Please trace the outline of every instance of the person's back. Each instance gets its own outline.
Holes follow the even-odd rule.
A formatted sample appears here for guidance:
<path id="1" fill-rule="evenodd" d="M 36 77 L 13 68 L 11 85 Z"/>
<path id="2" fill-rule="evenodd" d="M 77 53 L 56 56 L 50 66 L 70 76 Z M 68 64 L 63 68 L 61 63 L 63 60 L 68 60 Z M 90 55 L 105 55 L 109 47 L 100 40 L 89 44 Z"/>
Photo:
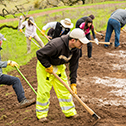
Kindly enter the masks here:
<path id="1" fill-rule="evenodd" d="M 47 34 L 49 38 L 53 39 L 57 37 L 62 37 L 60 36 L 68 34 L 71 28 L 73 28 L 73 23 L 70 22 L 72 21 L 68 18 L 64 18 L 66 19 L 59 21 L 61 22 L 52 22 L 48 23 L 44 26 L 43 26 L 41 34 L 44 35 L 45 35 L 45 31 L 49 28 L 50 28 Z"/>
<path id="2" fill-rule="evenodd" d="M 91 14 L 92 15 L 81 17 L 83 18 L 78 19 L 75 26 L 77 28 L 81 28 L 79 27 L 81 23 L 85 22 L 88 17 L 89 17 L 93 20 L 95 17 L 95 16 Z"/>
<path id="3" fill-rule="evenodd" d="M 75 27 L 77 28 L 81 28 L 79 27 L 81 24 L 81 23 L 85 22 L 85 21 L 88 17 L 89 16 L 85 16 L 77 20 Z"/>
<path id="4" fill-rule="evenodd" d="M 107 26 L 105 40 L 105 42 L 109 42 L 111 37 L 111 35 L 114 29 L 115 35 L 115 43 L 114 44 L 115 48 L 121 48 L 121 46 L 119 42 L 120 36 L 120 32 L 123 27 L 126 23 L 126 9 L 118 9 L 112 13 L 108 21 Z M 105 48 L 108 48 L 109 46 L 105 44 L 105 46 L 104 44 Z"/>
<path id="5" fill-rule="evenodd" d="M 20 32 L 24 33 L 22 29 L 24 26 L 26 28 L 25 31 L 26 40 L 27 44 L 27 54 L 31 52 L 31 41 L 35 42 L 31 39 L 34 38 L 35 39 L 40 46 L 40 47 L 44 47 L 44 44 L 37 34 L 36 32 L 36 28 L 35 25 L 36 25 L 34 21 L 33 17 L 29 17 L 28 21 L 25 21 L 20 25 L 19 30 Z"/>
<path id="6" fill-rule="evenodd" d="M 126 10 L 122 9 L 118 9 L 112 13 L 110 18 L 115 19 L 121 23 L 121 27 L 123 27 L 126 23 Z"/>

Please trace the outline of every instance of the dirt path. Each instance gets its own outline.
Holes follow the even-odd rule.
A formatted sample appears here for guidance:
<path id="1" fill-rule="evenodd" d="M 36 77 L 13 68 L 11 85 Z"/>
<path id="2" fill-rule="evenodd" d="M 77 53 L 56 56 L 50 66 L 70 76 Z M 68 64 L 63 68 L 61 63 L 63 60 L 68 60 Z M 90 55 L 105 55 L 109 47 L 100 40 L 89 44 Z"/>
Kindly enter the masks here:
<path id="1" fill-rule="evenodd" d="M 43 16 L 43 15 L 57 12 L 67 10 L 72 10 L 84 8 L 86 9 L 90 8 L 97 7 L 103 8 L 109 5 L 109 6 L 113 6 L 118 5 L 126 4 L 126 3 L 116 3 L 112 4 L 108 4 L 98 5 L 93 5 L 80 7 L 76 7 L 72 8 L 74 7 L 68 8 L 64 8 L 55 10 L 45 11 L 47 12 L 42 12 L 30 15 L 26 15 L 29 16 L 34 16 L 32 17 L 39 16 Z M 12 19 L 8 19 L 0 20 L 0 23 L 3 23 L 12 21 L 19 20 L 18 18 L 14 18 Z"/>
<path id="2" fill-rule="evenodd" d="M 106 49 L 101 45 L 97 45 L 93 43 L 93 56 L 91 60 L 87 60 L 86 51 L 87 47 L 85 45 L 83 48 L 83 55 L 79 62 L 78 77 L 78 96 L 97 114 L 102 118 L 99 121 L 96 126 L 126 126 L 126 89 L 125 85 L 126 81 L 126 73 L 125 75 L 126 69 L 126 44 L 124 43 L 126 38 L 124 33 L 122 31 L 121 35 L 122 49 Z M 52 88 L 51 91 L 50 108 L 48 115 L 49 122 L 43 124 L 39 123 L 36 117 L 35 110 L 35 105 L 33 105 L 24 109 L 19 109 L 18 106 L 19 105 L 16 99 L 16 96 L 11 86 L 2 86 L 0 89 L 0 126 L 10 125 L 15 126 L 33 126 L 37 125 L 50 126 L 91 126 L 94 121 L 93 117 L 88 113 L 82 105 L 75 99 L 74 100 L 76 107 L 76 109 L 80 117 L 78 120 L 66 119 L 64 115 L 61 111 L 57 98 Z M 37 90 L 36 67 L 36 63 L 37 61 L 35 56 L 27 65 L 19 67 L 21 71 L 28 80 L 35 90 Z M 19 77 L 22 83 L 25 90 L 26 96 L 28 98 L 36 97 L 34 93 L 30 88 L 26 82 L 22 78 L 16 70 L 9 73 L 8 74 Z M 104 41 L 98 35 L 97 37 L 100 41 Z M 111 41 L 114 41 L 114 36 L 113 34 Z"/>

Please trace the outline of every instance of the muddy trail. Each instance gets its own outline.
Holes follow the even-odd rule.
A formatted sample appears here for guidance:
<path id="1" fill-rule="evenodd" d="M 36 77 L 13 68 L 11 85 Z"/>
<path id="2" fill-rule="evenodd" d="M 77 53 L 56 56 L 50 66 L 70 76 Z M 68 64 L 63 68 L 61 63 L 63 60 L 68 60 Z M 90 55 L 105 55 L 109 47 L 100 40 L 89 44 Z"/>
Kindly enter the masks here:
<path id="1" fill-rule="evenodd" d="M 77 83 L 78 96 L 80 97 L 82 101 L 88 105 L 95 113 L 101 117 L 96 126 L 126 126 L 126 85 L 125 87 L 126 79 L 126 73 L 125 75 L 126 69 L 126 33 L 121 32 L 120 43 L 121 41 L 121 49 L 113 49 L 111 48 L 105 49 L 102 44 L 97 45 L 93 42 L 92 58 L 88 59 L 86 54 L 88 46 L 84 45 L 82 50 L 84 55 L 80 58 L 79 63 Z M 26 108 L 20 109 L 16 96 L 11 86 L 0 86 L 0 126 L 4 126 L 8 125 L 15 126 L 41 126 L 39 125 L 46 126 L 91 126 L 95 120 L 79 102 L 74 98 L 73 98 L 76 108 L 77 112 L 80 116 L 79 119 L 66 119 L 60 108 L 56 95 L 52 87 L 51 91 L 50 106 L 48 115 L 49 123 L 41 123 L 37 120 L 35 112 L 36 108 L 35 104 Z M 19 68 L 20 70 L 27 79 L 32 86 L 37 91 L 36 67 L 37 60 L 35 56 L 28 64 Z M 17 70 L 15 70 L 7 74 L 19 77 L 22 83 L 27 98 L 30 99 L 36 96 L 24 79 L 20 75 Z M 104 38 L 98 35 L 96 35 L 99 41 L 104 41 Z M 114 33 L 111 38 L 111 42 L 114 41 Z M 66 72 L 69 74 L 67 66 Z M 106 32 L 100 32 L 104 34 Z"/>

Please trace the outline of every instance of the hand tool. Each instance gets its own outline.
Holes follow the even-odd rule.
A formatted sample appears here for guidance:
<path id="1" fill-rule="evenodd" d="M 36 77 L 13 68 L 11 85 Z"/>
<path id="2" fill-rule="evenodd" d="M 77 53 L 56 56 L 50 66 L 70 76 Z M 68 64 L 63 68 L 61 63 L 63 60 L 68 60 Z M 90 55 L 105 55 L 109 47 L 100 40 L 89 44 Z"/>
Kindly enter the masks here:
<path id="1" fill-rule="evenodd" d="M 98 32 L 95 30 L 94 31 L 95 33 L 102 36 L 103 39 L 104 37 L 104 35 L 102 33 Z"/>
<path id="2" fill-rule="evenodd" d="M 41 32 L 41 31 L 35 23 L 34 23 L 30 20 L 31 23 Z M 44 34 L 44 35 L 48 40 L 49 41 L 51 40 Z"/>
<path id="3" fill-rule="evenodd" d="M 96 113 L 83 102 L 76 94 L 74 94 L 70 87 L 55 73 L 53 72 L 52 74 L 65 86 L 72 95 L 72 96 L 76 98 L 80 103 L 92 116 L 92 118 L 93 116 L 96 121 L 92 124 L 95 125 L 100 118 Z"/>
<path id="4" fill-rule="evenodd" d="M 113 43 L 107 42 L 99 42 L 97 43 L 102 44 L 111 45 Z M 91 40 L 88 41 L 95 43 L 95 41 Z"/>
<path id="5" fill-rule="evenodd" d="M 19 69 L 15 66 L 16 69 L 22 77 L 27 83 L 36 95 L 37 95 L 37 93 L 28 81 L 24 76 Z"/>
<path id="6" fill-rule="evenodd" d="M 40 48 L 41 48 L 35 41 L 31 39 L 31 40 L 34 44 Z M 22 33 L 25 35 L 25 33 L 23 31 Z"/>

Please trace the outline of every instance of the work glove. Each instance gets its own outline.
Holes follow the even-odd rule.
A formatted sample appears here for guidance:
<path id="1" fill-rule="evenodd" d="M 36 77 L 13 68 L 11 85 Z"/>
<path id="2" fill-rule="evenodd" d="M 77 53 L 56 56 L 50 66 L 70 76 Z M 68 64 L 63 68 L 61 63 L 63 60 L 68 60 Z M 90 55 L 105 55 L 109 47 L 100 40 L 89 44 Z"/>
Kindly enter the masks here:
<path id="1" fill-rule="evenodd" d="M 77 94 L 77 91 L 76 84 L 74 83 L 70 85 L 72 90 L 74 94 Z"/>
<path id="2" fill-rule="evenodd" d="M 18 31 L 23 32 L 23 30 L 21 29 Z"/>
<path id="3" fill-rule="evenodd" d="M 41 33 L 44 37 L 45 34 L 45 30 L 42 30 Z"/>
<path id="4" fill-rule="evenodd" d="M 123 28 L 123 26 L 121 29 L 122 32 Z"/>
<path id="5" fill-rule="evenodd" d="M 19 65 L 14 61 L 8 60 L 7 63 L 7 65 L 9 65 L 13 67 L 18 67 Z"/>
<path id="6" fill-rule="evenodd" d="M 30 36 L 29 39 L 30 40 L 33 38 Z"/>
<path id="7" fill-rule="evenodd" d="M 53 73 L 53 66 L 51 64 L 51 66 L 45 69 L 45 71 L 51 74 Z"/>
<path id="8" fill-rule="evenodd" d="M 97 45 L 99 45 L 99 43 L 97 42 L 99 42 L 97 38 L 94 39 L 94 40 Z"/>

